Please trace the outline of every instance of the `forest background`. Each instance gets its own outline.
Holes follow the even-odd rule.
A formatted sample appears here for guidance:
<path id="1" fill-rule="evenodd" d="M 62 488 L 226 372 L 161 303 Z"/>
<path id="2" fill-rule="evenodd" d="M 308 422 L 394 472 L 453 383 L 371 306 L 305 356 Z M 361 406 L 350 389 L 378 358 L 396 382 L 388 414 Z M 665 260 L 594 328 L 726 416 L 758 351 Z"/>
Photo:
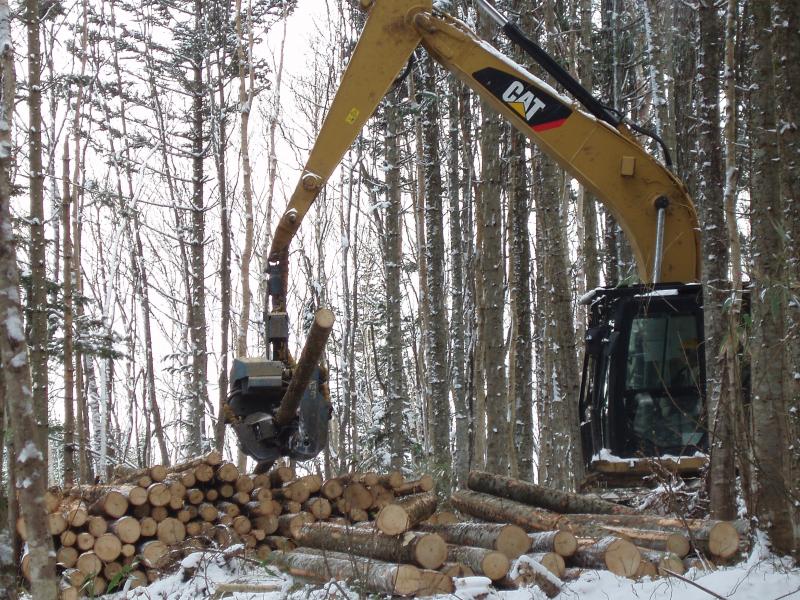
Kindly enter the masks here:
<path id="1" fill-rule="evenodd" d="M 46 462 L 52 484 L 106 479 L 115 465 L 168 464 L 215 447 L 235 456 L 235 445 L 219 418 L 232 357 L 264 354 L 265 259 L 271 236 L 366 18 L 355 1 L 206 1 L 28 0 L 14 7 L 0 1 L 4 126 L 0 128 L 2 261 L 0 398 L 5 436 L 3 479 L 32 493 L 47 483 L 35 476 Z M 585 315 L 577 300 L 587 289 L 637 280 L 632 255 L 616 222 L 580 186 L 419 50 L 408 77 L 390 92 L 312 209 L 291 252 L 292 343 L 299 346 L 316 307 L 329 306 L 338 316 L 326 357 L 334 407 L 329 447 L 310 468 L 325 472 L 394 467 L 435 472 L 445 488 L 463 482 L 469 469 L 480 468 L 573 489 L 583 478 L 577 405 Z M 599 98 L 664 138 L 700 212 L 708 364 L 707 384 L 712 456 L 708 485 L 712 514 L 728 519 L 738 511 L 737 496 L 770 533 L 776 549 L 796 551 L 800 534 L 800 301 L 798 87 L 800 80 L 800 8 L 795 1 L 689 0 L 512 0 L 498 4 Z M 542 76 L 468 1 L 438 4 L 474 26 L 485 39 Z M 753 372 L 750 401 L 741 398 L 741 348 Z M 750 287 L 753 306 L 742 327 L 741 296 Z M 12 312 L 24 306 L 24 335 L 15 335 Z M 11 284 L 19 267 L 21 297 Z"/>

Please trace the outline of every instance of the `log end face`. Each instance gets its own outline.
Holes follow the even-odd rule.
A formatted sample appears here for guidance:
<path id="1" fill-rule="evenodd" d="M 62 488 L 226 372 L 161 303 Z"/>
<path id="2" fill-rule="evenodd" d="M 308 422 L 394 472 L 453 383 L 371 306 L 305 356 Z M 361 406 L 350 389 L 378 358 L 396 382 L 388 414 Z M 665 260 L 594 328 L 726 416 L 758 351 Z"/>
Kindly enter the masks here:
<path id="1" fill-rule="evenodd" d="M 722 558 L 729 558 L 735 554 L 739 548 L 739 535 L 735 527 L 731 523 L 722 521 L 716 524 L 712 527 L 709 533 L 709 551 L 715 556 Z"/>
<path id="2" fill-rule="evenodd" d="M 621 539 L 617 539 L 608 545 L 605 554 L 605 563 L 609 571 L 621 576 L 628 577 L 634 576 L 639 568 L 642 559 L 641 554 L 634 544 L 626 540 Z"/>
<path id="3" fill-rule="evenodd" d="M 376 521 L 376 525 L 379 530 L 385 534 L 390 535 L 398 535 L 407 531 L 410 526 L 410 520 L 407 513 L 402 507 L 395 504 L 389 504 L 382 509 L 378 514 Z"/>
<path id="4" fill-rule="evenodd" d="M 447 558 L 447 546 L 443 538 L 436 533 L 422 535 L 416 542 L 415 551 L 415 557 L 418 564 L 425 569 L 437 569 L 443 565 Z"/>
<path id="5" fill-rule="evenodd" d="M 506 555 L 508 559 L 513 560 L 529 551 L 531 544 L 531 540 L 522 528 L 512 524 L 503 527 L 502 531 L 497 538 L 496 550 Z"/>

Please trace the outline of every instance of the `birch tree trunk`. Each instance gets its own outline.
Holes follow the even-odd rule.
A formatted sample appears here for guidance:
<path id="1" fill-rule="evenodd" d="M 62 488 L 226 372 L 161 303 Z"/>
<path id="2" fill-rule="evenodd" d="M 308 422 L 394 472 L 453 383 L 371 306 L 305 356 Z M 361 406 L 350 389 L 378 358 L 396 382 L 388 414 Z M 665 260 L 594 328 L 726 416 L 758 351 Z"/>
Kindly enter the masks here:
<path id="1" fill-rule="evenodd" d="M 64 408 L 63 475 L 64 488 L 71 487 L 75 481 L 75 431 L 74 408 L 74 355 L 73 351 L 74 343 L 73 315 L 72 264 L 73 257 L 71 211 L 71 190 L 69 166 L 70 156 L 69 141 L 65 139 L 63 158 L 63 180 L 62 211 L 63 253 L 64 341 Z"/>
<path id="2" fill-rule="evenodd" d="M 0 364 L 4 377 L 4 401 L 9 419 L 7 426 L 12 431 L 14 452 L 9 458 L 9 463 L 15 471 L 14 475 L 25 483 L 16 488 L 21 514 L 27 526 L 27 541 L 30 557 L 31 591 L 32 597 L 44 600 L 56 600 L 55 555 L 48 527 L 43 498 L 48 484 L 47 475 L 46 446 L 40 445 L 41 423 L 36 423 L 40 416 L 34 401 L 28 348 L 23 325 L 23 310 L 20 300 L 19 274 L 17 266 L 10 207 L 12 152 L 11 130 L 15 89 L 15 76 L 11 40 L 9 6 L 5 0 L 0 0 L 0 120 L 0 315 Z M 29 19 L 38 19 L 38 3 L 34 0 L 30 0 L 27 5 L 29 36 L 36 35 L 35 41 L 29 38 L 29 47 L 37 56 L 29 55 L 29 62 L 38 79 L 38 20 L 35 24 Z M 40 119 L 34 122 L 38 131 Z M 40 146 L 38 160 L 41 162 Z"/>

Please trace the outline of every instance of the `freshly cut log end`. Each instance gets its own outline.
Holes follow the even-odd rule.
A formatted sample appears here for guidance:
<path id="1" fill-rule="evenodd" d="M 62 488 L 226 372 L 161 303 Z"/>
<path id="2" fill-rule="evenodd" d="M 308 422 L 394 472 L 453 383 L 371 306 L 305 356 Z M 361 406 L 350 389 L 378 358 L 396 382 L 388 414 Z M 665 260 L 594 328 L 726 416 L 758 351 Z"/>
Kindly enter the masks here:
<path id="1" fill-rule="evenodd" d="M 132 544 L 138 541 L 142 534 L 142 527 L 139 521 L 132 517 L 128 516 L 123 516 L 111 524 L 111 531 L 116 534 L 122 543 Z M 157 530 L 157 525 L 151 518 L 147 518 L 142 521 L 148 521 L 148 525 L 153 524 Z M 153 533 L 148 534 L 153 536 Z"/>
<path id="2" fill-rule="evenodd" d="M 408 496 L 384 507 L 378 514 L 376 521 L 376 526 L 379 530 L 388 535 L 396 535 L 406 531 L 428 518 L 436 511 L 437 499 L 434 493 L 425 493 Z"/>
<path id="3" fill-rule="evenodd" d="M 75 566 L 78 556 L 78 550 L 69 546 L 63 546 L 57 550 L 56 561 L 62 568 L 69 569 Z"/>
<path id="4" fill-rule="evenodd" d="M 452 577 L 440 571 L 436 571 L 427 569 L 420 569 L 421 580 L 421 584 L 415 595 L 419 597 L 424 596 L 430 596 L 442 594 L 453 594 L 455 591 L 455 585 Z"/>
<path id="5" fill-rule="evenodd" d="M 47 515 L 48 523 L 48 529 L 51 535 L 57 536 L 64 532 L 68 527 L 67 521 L 64 515 L 58 511 Z"/>
<path id="6" fill-rule="evenodd" d="M 528 562 L 533 561 L 541 565 L 551 573 L 558 578 L 562 577 L 566 569 L 566 565 L 563 557 L 555 552 L 545 552 L 527 555 Z"/>
<path id="7" fill-rule="evenodd" d="M 168 546 L 159 540 L 152 540 L 142 544 L 139 548 L 139 552 L 141 559 L 143 565 L 149 568 L 153 568 L 158 567 L 163 558 L 168 554 Z"/>
<path id="8" fill-rule="evenodd" d="M 369 509 L 373 501 L 373 496 L 365 486 L 360 483 L 354 482 L 346 486 L 343 493 L 343 497 L 349 508 L 358 508 L 364 510 Z"/>
<path id="9" fill-rule="evenodd" d="M 154 507 L 166 506 L 170 502 L 171 496 L 168 486 L 163 483 L 159 482 L 150 485 L 147 490 L 149 503 Z"/>
<path id="10" fill-rule="evenodd" d="M 449 544 L 447 560 L 450 562 L 456 562 L 464 564 L 468 566 L 476 573 L 487 577 L 494 581 L 499 580 L 506 576 L 510 568 L 510 561 L 505 555 L 499 552 L 483 548 L 464 546 L 458 546 Z"/>
<path id="11" fill-rule="evenodd" d="M 277 518 L 278 526 L 277 530 L 285 537 L 296 538 L 300 529 L 304 524 L 314 522 L 314 517 L 309 513 L 301 512 L 294 514 L 286 514 L 282 515 Z M 263 529 L 262 527 L 258 527 L 259 529 Z"/>
<path id="12" fill-rule="evenodd" d="M 330 501 L 334 500 L 340 497 L 343 493 L 344 488 L 340 481 L 336 479 L 329 479 L 323 483 L 320 492 L 322 496 Z"/>
<path id="13" fill-rule="evenodd" d="M 719 522 L 713 526 L 709 532 L 708 539 L 708 548 L 710 553 L 717 557 L 725 559 L 729 558 L 736 554 L 739 550 L 740 539 L 739 534 L 734 525 L 728 522 Z"/>
<path id="14" fill-rule="evenodd" d="M 615 537 L 609 536 L 591 544 L 579 548 L 573 557 L 573 561 L 576 566 L 592 568 L 605 568 L 618 575 L 625 577 L 634 576 L 638 569 L 642 558 L 638 549 L 631 542 Z"/>
<path id="15" fill-rule="evenodd" d="M 452 578 L 471 577 L 475 575 L 474 571 L 467 566 L 460 563 L 446 562 L 439 570 L 444 574 Z"/>
<path id="16" fill-rule="evenodd" d="M 185 539 L 186 535 L 185 525 L 179 520 L 169 516 L 168 518 L 159 523 L 157 529 L 157 534 L 158 540 L 162 542 L 168 546 L 177 544 Z"/>
<path id="17" fill-rule="evenodd" d="M 290 553 L 274 552 L 269 555 L 272 560 L 289 568 L 290 574 L 324 581 L 330 578 L 359 581 L 367 590 L 380 593 L 403 596 L 411 596 L 417 594 L 423 585 L 423 578 L 419 569 L 411 565 L 401 565 L 372 560 L 336 552 L 322 552 L 304 548 L 300 548 Z"/>
<path id="18" fill-rule="evenodd" d="M 442 536 L 450 544 L 480 547 L 496 550 L 504 554 L 512 560 L 527 552 L 531 546 L 531 540 L 523 529 L 515 525 L 509 524 L 463 523 L 448 525 L 430 525 L 426 523 L 419 526 L 422 530 L 435 532 Z"/>
<path id="19" fill-rule="evenodd" d="M 236 481 L 239 477 L 240 473 L 236 465 L 232 463 L 222 463 L 217 468 L 215 476 L 218 481 L 225 483 L 231 483 Z"/>
<path id="20" fill-rule="evenodd" d="M 576 538 L 572 533 L 562 530 L 547 532 L 539 532 L 528 534 L 532 542 L 531 547 L 531 552 L 554 552 L 565 558 L 571 557 L 576 551 L 578 547 L 578 543 Z"/>
<path id="21" fill-rule="evenodd" d="M 398 535 L 406 531 L 411 528 L 411 522 L 407 513 L 404 508 L 396 504 L 389 504 L 379 511 L 376 521 L 376 525 L 379 530 L 387 535 Z"/>
<path id="22" fill-rule="evenodd" d="M 424 522 L 431 525 L 448 525 L 461 522 L 461 520 L 455 513 L 448 511 L 440 511 L 435 513 Z"/>
<path id="23" fill-rule="evenodd" d="M 89 551 L 81 554 L 76 561 L 76 568 L 86 576 L 93 576 L 101 572 L 103 565 L 101 559 L 96 555 L 94 551 Z"/>
<path id="24" fill-rule="evenodd" d="M 468 490 L 459 490 L 451 495 L 451 502 L 456 509 L 462 512 L 488 521 L 515 524 L 528 531 L 550 531 L 561 528 L 560 525 L 566 520 L 562 515 L 544 510 L 535 508 L 519 502 Z"/>
<path id="25" fill-rule="evenodd" d="M 116 560 L 121 554 L 122 544 L 119 538 L 115 535 L 111 533 L 105 533 L 95 540 L 94 547 L 94 551 L 98 558 L 105 562 L 111 562 Z"/>

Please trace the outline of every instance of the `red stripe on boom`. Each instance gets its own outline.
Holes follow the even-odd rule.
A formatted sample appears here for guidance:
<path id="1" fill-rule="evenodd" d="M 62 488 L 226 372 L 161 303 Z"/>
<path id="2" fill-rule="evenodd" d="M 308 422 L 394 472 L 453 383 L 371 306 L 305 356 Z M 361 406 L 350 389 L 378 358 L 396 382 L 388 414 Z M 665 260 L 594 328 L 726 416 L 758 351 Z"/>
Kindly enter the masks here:
<path id="1" fill-rule="evenodd" d="M 533 130 L 539 132 L 557 128 L 564 124 L 566 118 L 564 119 L 560 119 L 536 125 L 532 127 Z"/>

